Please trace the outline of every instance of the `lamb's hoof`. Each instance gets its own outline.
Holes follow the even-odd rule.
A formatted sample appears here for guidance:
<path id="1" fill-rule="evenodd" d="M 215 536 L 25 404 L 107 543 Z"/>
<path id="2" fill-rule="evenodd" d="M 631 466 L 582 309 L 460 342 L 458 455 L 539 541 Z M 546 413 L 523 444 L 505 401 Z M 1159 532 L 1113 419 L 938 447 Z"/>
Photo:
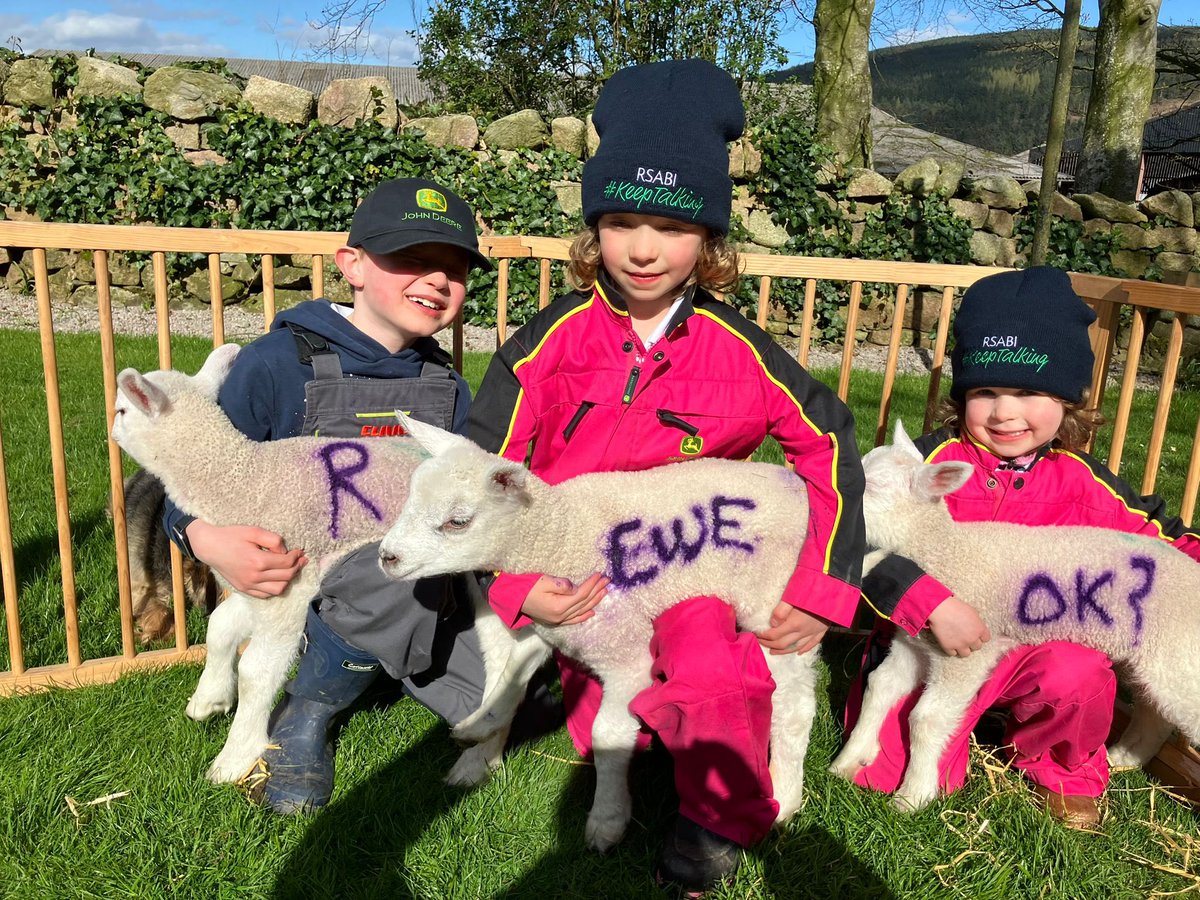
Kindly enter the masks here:
<path id="1" fill-rule="evenodd" d="M 473 714 L 464 719 L 452 728 L 451 735 L 457 741 L 467 744 L 481 744 L 497 732 L 503 724 L 494 716 L 489 713 L 484 715 Z"/>
<path id="2" fill-rule="evenodd" d="M 892 806 L 898 813 L 909 815 L 920 811 L 936 798 L 936 794 L 929 796 L 917 792 L 912 793 L 896 793 L 892 799 Z"/>
<path id="3" fill-rule="evenodd" d="M 1116 745 L 1107 748 L 1107 755 L 1110 768 L 1141 768 L 1153 754 L 1153 753 L 1143 759 L 1143 755 L 1135 753 L 1132 748 Z"/>
<path id="4" fill-rule="evenodd" d="M 477 745 L 464 750 L 455 764 L 445 778 L 445 782 L 448 786 L 469 788 L 482 784 L 489 780 L 494 766 L 490 764 L 480 746 Z"/>
<path id="5" fill-rule="evenodd" d="M 775 821 L 777 827 L 784 825 L 793 816 L 799 811 L 803 804 L 803 793 L 801 789 L 797 789 L 786 794 L 776 792 L 776 799 L 779 804 L 779 812 Z"/>
<path id="6" fill-rule="evenodd" d="M 835 776 L 849 782 L 853 782 L 863 767 L 856 760 L 848 759 L 843 760 L 840 755 L 830 766 L 828 771 Z"/>
<path id="7" fill-rule="evenodd" d="M 630 816 L 619 813 L 608 815 L 598 815 L 594 812 L 588 816 L 585 832 L 586 843 L 589 848 L 601 854 L 606 854 L 619 844 L 623 838 Z"/>
<path id="8" fill-rule="evenodd" d="M 215 715 L 228 713 L 235 707 L 235 700 L 231 698 L 217 698 L 203 697 L 197 692 L 190 699 L 185 709 L 185 714 L 194 721 L 202 722 Z"/>
<path id="9" fill-rule="evenodd" d="M 214 759 L 206 773 L 207 779 L 214 784 L 235 783 L 248 774 L 257 763 L 264 745 L 261 749 L 252 755 L 242 754 L 227 754 L 224 750 Z"/>

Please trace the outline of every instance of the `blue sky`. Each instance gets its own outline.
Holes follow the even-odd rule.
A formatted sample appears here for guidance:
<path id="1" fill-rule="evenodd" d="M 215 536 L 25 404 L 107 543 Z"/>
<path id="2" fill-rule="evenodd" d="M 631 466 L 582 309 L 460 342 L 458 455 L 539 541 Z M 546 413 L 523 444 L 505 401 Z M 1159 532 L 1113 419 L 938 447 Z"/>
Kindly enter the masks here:
<path id="1" fill-rule="evenodd" d="M 0 44 L 12 46 L 15 39 L 26 53 L 39 48 L 86 49 L 120 52 L 155 52 L 207 56 L 245 57 L 288 60 L 313 58 L 312 46 L 319 36 L 308 23 L 319 16 L 323 0 L 309 0 L 310 6 L 273 0 L 208 0 L 41 0 L 35 3 L 0 2 Z M 416 60 L 416 46 L 411 34 L 426 8 L 426 0 L 391 0 L 375 21 L 368 50 L 362 61 L 379 64 L 408 65 Z M 944 0 L 935 19 L 905 23 L 900 33 L 887 37 L 885 43 L 908 43 L 933 37 L 1003 29 L 997 21 L 980 22 L 965 4 L 959 9 L 952 0 Z M 1164 24 L 1200 24 L 1200 0 L 1163 0 L 1160 22 Z M 784 40 L 794 65 L 812 59 L 812 28 L 802 23 L 790 29 Z M 1097 0 L 1084 0 L 1084 19 L 1095 25 Z M 877 22 L 889 0 L 877 0 Z"/>

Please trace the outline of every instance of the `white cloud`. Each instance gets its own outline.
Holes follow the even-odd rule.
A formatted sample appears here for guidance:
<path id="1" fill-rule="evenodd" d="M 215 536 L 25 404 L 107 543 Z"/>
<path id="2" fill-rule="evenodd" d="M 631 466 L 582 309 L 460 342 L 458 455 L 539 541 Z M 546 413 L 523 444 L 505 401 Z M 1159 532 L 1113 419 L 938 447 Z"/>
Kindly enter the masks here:
<path id="1" fill-rule="evenodd" d="M 406 29 L 384 26 L 376 24 L 369 33 L 358 36 L 356 51 L 348 61 L 367 64 L 399 66 L 413 65 L 418 57 L 416 42 Z M 319 59 L 320 48 L 327 41 L 328 33 L 314 28 L 310 22 L 289 17 L 281 17 L 275 21 L 259 20 L 256 24 L 256 29 L 273 37 L 277 49 L 284 58 L 297 58 L 315 56 Z"/>
<path id="2" fill-rule="evenodd" d="M 6 41 L 9 36 L 17 38 L 23 51 L 30 52 L 39 49 L 66 49 L 83 50 L 91 48 L 107 52 L 164 53 L 203 56 L 230 56 L 226 46 L 201 34 L 162 29 L 154 20 L 138 16 L 70 10 L 65 13 L 49 16 L 39 21 L 15 16 L 0 16 L 0 33 Z"/>

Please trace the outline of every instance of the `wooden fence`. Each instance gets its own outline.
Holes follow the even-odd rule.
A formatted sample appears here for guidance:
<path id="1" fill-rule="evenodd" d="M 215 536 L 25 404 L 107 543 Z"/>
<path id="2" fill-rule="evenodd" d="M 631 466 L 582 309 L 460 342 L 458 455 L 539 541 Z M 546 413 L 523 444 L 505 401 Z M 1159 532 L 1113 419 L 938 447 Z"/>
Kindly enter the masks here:
<path id="1" fill-rule="evenodd" d="M 140 650 L 134 636 L 120 450 L 108 441 L 122 654 L 84 660 L 80 644 L 66 450 L 56 356 L 54 316 L 46 263 L 46 249 L 94 251 L 98 303 L 95 326 L 101 340 L 106 434 L 113 416 L 116 369 L 108 254 L 115 251 L 147 252 L 151 255 L 160 368 L 172 365 L 167 253 L 205 253 L 209 265 L 213 345 L 224 343 L 224 311 L 221 288 L 221 253 L 238 253 L 262 256 L 265 328 L 274 316 L 274 255 L 311 256 L 313 295 L 322 295 L 325 260 L 345 241 L 345 234 L 159 228 L 0 222 L 0 247 L 32 249 L 46 398 L 48 455 L 52 463 L 65 637 L 64 661 L 26 669 L 2 427 L 6 400 L 0 394 L 0 563 L 10 666 L 0 673 L 0 697 L 20 689 L 111 681 L 130 668 L 202 659 L 203 646 L 188 646 L 180 559 L 174 550 L 175 647 L 165 650 Z M 1097 355 L 1093 397 L 1115 354 L 1119 327 L 1124 320 L 1129 350 L 1121 371 L 1119 398 L 1114 408 L 1102 410 L 1111 421 L 1110 467 L 1117 472 L 1131 437 L 1147 441 L 1147 453 L 1140 481 L 1143 492 L 1153 491 L 1162 458 L 1168 418 L 1183 346 L 1184 315 L 1200 315 L 1200 290 L 1073 274 L 1075 289 L 1100 313 L 1092 335 Z M 765 325 L 773 289 L 780 279 L 799 279 L 805 290 L 797 357 L 802 364 L 808 363 L 819 280 L 836 284 L 845 301 L 846 331 L 837 383 L 839 397 L 848 398 L 855 358 L 855 340 L 866 285 L 876 295 L 881 289 L 893 305 L 887 360 L 875 423 L 875 444 L 886 439 L 907 304 L 914 286 L 937 286 L 942 291 L 923 422 L 927 428 L 938 396 L 955 291 L 1001 269 L 747 254 L 744 272 L 758 283 L 757 320 Z M 567 242 L 561 239 L 495 236 L 482 239 L 482 251 L 498 261 L 498 341 L 505 340 L 510 266 L 515 259 L 536 260 L 539 267 L 539 306 L 550 301 L 552 267 L 567 258 Z M 1150 318 L 1166 310 L 1174 313 L 1153 424 L 1148 434 L 1131 435 L 1129 423 L 1139 356 Z M 1195 508 L 1200 462 L 1192 442 L 1182 497 L 1166 499 L 1190 523 Z M 460 321 L 453 332 L 453 358 L 461 366 L 463 341 Z"/>

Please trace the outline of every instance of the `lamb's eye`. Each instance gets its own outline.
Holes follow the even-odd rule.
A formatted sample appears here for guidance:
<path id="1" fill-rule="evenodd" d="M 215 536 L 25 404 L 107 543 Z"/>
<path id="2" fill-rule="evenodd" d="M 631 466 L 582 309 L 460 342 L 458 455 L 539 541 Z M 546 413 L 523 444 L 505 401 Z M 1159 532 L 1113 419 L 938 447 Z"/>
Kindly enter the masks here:
<path id="1" fill-rule="evenodd" d="M 467 528 L 472 522 L 472 517 L 468 516 L 453 516 L 445 521 L 441 527 L 442 532 L 452 532 L 461 531 Z"/>

